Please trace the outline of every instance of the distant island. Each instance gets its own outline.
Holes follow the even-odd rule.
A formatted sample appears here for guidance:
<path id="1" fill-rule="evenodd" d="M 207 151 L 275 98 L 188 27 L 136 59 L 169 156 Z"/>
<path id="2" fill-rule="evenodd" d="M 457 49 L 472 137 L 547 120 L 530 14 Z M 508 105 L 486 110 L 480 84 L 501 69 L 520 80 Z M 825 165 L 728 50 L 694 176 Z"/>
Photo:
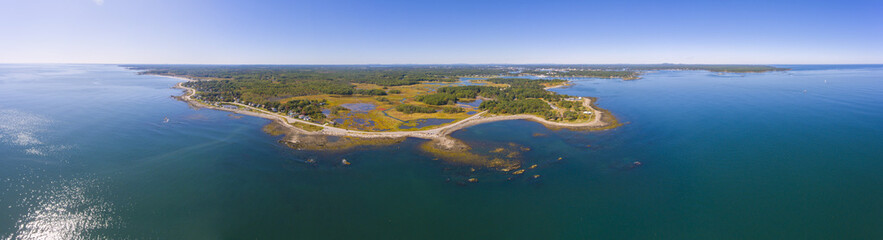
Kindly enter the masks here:
<path id="1" fill-rule="evenodd" d="M 587 96 L 569 96 L 553 92 L 548 89 L 569 85 L 568 77 L 639 79 L 642 71 L 667 70 L 703 70 L 715 72 L 758 72 L 787 70 L 768 66 L 740 65 L 692 65 L 660 64 L 656 65 L 407 65 L 375 66 L 371 65 L 337 66 L 250 65 L 244 66 L 214 65 L 123 65 L 142 74 L 180 78 L 185 81 L 176 85 L 187 92 L 178 98 L 194 106 L 221 110 L 270 119 L 275 121 L 264 129 L 270 134 L 286 134 L 286 143 L 293 148 L 315 150 L 342 149 L 357 146 L 397 143 L 408 137 L 432 140 L 423 145 L 424 150 L 457 161 L 505 170 L 518 168 L 505 160 L 489 161 L 468 152 L 469 146 L 448 136 L 452 132 L 469 126 L 501 120 L 524 119 L 540 123 L 550 128 L 589 130 L 611 129 L 621 125 L 611 113 L 595 105 L 595 98 Z"/>

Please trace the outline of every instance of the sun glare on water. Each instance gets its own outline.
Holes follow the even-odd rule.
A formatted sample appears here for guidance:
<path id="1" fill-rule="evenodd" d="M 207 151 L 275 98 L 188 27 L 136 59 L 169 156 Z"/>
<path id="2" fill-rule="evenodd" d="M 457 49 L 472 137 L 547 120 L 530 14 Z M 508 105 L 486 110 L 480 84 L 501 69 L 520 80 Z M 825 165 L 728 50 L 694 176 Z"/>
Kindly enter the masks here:
<path id="1" fill-rule="evenodd" d="M 88 180 L 76 179 L 63 182 L 44 191 L 35 192 L 30 196 L 24 198 L 22 203 L 28 210 L 16 223 L 16 232 L 6 239 L 92 239 L 89 233 L 93 230 L 110 228 L 114 224 L 112 204 L 89 193 L 94 190 L 97 183 L 95 180 Z"/>

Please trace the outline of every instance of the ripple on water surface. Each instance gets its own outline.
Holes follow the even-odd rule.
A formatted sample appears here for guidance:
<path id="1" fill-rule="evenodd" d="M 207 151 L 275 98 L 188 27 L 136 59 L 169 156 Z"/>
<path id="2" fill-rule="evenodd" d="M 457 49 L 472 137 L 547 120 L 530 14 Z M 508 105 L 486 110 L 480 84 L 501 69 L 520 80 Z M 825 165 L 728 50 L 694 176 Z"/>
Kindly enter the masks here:
<path id="1" fill-rule="evenodd" d="M 50 119 L 39 115 L 13 109 L 0 109 L 0 143 L 4 144 L 13 149 L 16 149 L 26 154 L 38 156 L 45 156 L 73 148 L 69 145 L 56 145 L 46 144 L 42 135 L 52 122 Z"/>
<path id="2" fill-rule="evenodd" d="M 25 213 L 19 216 L 12 234 L 2 237 L 10 239 L 90 239 L 90 231 L 110 228 L 115 225 L 113 206 L 110 202 L 100 198 L 94 193 L 97 189 L 99 182 L 93 179 L 71 179 L 73 180 L 53 181 L 48 183 L 42 190 L 31 191 L 25 192 L 19 208 L 25 209 Z"/>

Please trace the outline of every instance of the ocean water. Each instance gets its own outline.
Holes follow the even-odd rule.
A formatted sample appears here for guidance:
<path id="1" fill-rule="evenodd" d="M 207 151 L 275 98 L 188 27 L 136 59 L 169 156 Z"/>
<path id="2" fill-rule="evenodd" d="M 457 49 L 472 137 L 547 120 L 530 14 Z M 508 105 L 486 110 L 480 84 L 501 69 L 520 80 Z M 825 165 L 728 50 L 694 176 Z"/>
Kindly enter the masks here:
<path id="1" fill-rule="evenodd" d="M 446 163 L 417 150 L 422 140 L 411 139 L 397 145 L 332 152 L 294 151 L 260 130 L 267 120 L 206 109 L 195 110 L 169 96 L 180 94 L 173 79 L 139 75 L 114 65 L 0 65 L 0 239 L 119 239 L 123 238 L 198 239 L 292 238 L 301 239 L 731 239 L 883 239 L 883 65 L 799 65 L 786 72 L 719 75 L 701 71 L 664 71 L 648 73 L 641 80 L 575 79 L 575 86 L 554 90 L 569 95 L 599 97 L 599 105 L 612 111 L 626 126 L 603 132 L 552 131 L 529 121 L 508 121 L 478 125 L 452 134 L 473 145 L 477 152 L 514 144 L 529 148 L 519 159 L 539 166 L 509 180 L 510 175 Z M 469 177 L 478 177 L 479 183 L 460 184 Z M 353 165 L 340 166 L 343 157 Z M 319 164 L 303 163 L 314 158 Z"/>

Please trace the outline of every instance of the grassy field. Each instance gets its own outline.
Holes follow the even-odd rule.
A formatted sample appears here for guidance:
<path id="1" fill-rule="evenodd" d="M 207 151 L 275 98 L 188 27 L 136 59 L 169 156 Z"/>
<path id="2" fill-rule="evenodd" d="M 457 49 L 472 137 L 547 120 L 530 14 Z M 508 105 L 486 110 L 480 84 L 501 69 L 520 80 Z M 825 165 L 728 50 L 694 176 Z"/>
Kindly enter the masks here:
<path id="1" fill-rule="evenodd" d="M 324 94 L 320 95 L 303 96 L 281 99 L 280 102 L 287 102 L 293 100 L 326 100 L 327 104 L 323 109 L 330 109 L 347 104 L 361 103 L 375 105 L 374 109 L 365 112 L 347 111 L 341 111 L 337 114 L 333 114 L 328 119 L 342 119 L 342 123 L 336 123 L 335 127 L 372 131 L 410 131 L 428 129 L 443 125 L 436 125 L 418 128 L 399 129 L 405 121 L 434 118 L 439 119 L 452 119 L 456 122 L 470 116 L 468 112 L 477 110 L 469 107 L 453 105 L 446 106 L 461 107 L 464 111 L 460 113 L 419 113 L 405 114 L 394 109 L 397 105 L 406 104 L 437 108 L 441 110 L 441 106 L 432 106 L 413 100 L 416 96 L 434 91 L 436 89 L 446 85 L 434 84 L 424 84 L 384 87 L 373 84 L 358 83 L 353 85 L 358 89 L 379 89 L 389 92 L 396 89 L 399 93 L 382 96 L 351 96 Z M 357 119 L 373 123 L 373 127 L 365 127 L 358 123 Z"/>
<path id="2" fill-rule="evenodd" d="M 302 129 L 313 132 L 322 130 L 324 127 L 307 124 L 299 122 L 288 122 L 289 124 Z"/>

